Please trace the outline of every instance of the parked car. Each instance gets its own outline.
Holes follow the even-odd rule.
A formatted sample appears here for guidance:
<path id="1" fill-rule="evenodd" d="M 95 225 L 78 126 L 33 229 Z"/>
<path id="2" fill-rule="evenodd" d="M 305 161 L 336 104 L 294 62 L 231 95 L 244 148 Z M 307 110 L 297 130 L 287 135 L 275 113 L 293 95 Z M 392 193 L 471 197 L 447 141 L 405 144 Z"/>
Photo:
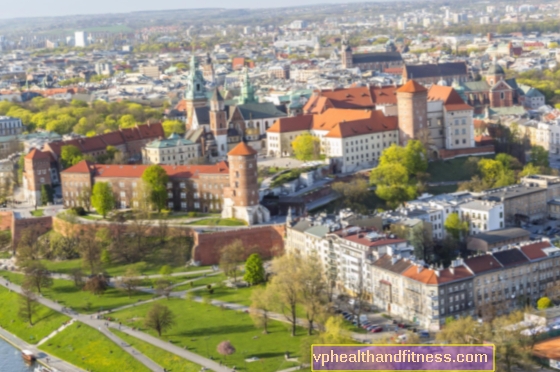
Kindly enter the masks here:
<path id="1" fill-rule="evenodd" d="M 547 226 L 544 230 L 544 231 L 548 231 L 552 229 L 552 226 Z"/>
<path id="2" fill-rule="evenodd" d="M 418 334 L 420 338 L 429 338 L 430 336 L 429 332 L 426 330 L 421 330 Z"/>
<path id="3" fill-rule="evenodd" d="M 372 333 L 378 333 L 383 332 L 383 328 L 380 326 L 378 326 L 373 328 L 369 331 Z"/>

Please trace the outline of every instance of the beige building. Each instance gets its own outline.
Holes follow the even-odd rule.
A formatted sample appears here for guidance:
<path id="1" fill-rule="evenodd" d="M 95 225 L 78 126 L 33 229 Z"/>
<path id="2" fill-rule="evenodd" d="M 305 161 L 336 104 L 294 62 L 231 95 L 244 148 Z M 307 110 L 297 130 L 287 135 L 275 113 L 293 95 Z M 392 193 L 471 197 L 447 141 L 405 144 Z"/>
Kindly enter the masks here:
<path id="1" fill-rule="evenodd" d="M 289 157 L 294 156 L 292 145 L 293 140 L 299 135 L 309 132 L 313 121 L 313 115 L 302 115 L 300 116 L 288 117 L 279 119 L 266 131 L 267 141 L 267 154 L 276 157 Z"/>
<path id="2" fill-rule="evenodd" d="M 187 140 L 176 134 L 172 134 L 166 139 L 158 139 L 146 144 L 142 151 L 142 159 L 144 164 L 155 164 L 176 165 L 197 164 L 201 158 L 200 144 Z"/>
<path id="3" fill-rule="evenodd" d="M 530 186 L 522 184 L 513 185 L 501 188 L 488 190 L 481 193 L 481 199 L 491 201 L 501 201 L 504 206 L 504 221 L 507 227 L 521 222 L 529 222 L 541 220 L 546 218 L 548 209 L 547 204 L 548 200 L 547 195 L 547 189 L 536 186 Z"/>

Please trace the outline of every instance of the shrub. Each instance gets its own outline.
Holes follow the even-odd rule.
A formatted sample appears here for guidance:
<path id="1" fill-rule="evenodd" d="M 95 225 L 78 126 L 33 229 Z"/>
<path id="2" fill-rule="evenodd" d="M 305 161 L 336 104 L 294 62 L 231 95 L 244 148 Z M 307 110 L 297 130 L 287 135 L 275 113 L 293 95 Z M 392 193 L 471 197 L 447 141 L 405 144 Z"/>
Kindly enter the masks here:
<path id="1" fill-rule="evenodd" d="M 73 207 L 69 210 L 74 211 L 72 212 L 76 214 L 75 215 L 81 216 L 85 216 L 86 214 L 86 212 L 84 208 L 80 206 L 76 206 L 78 207 Z"/>
<path id="2" fill-rule="evenodd" d="M 197 217 L 197 212 L 195 211 L 191 211 L 187 213 L 187 216 L 192 218 Z"/>

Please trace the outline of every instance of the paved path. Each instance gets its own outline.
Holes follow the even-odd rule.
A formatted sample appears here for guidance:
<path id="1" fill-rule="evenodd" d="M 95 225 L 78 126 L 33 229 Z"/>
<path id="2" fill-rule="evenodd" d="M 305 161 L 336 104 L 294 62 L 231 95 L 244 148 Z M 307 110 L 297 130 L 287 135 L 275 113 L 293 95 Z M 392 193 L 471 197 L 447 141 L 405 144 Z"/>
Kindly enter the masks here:
<path id="1" fill-rule="evenodd" d="M 30 350 L 38 359 L 39 363 L 55 368 L 61 372 L 85 372 L 85 371 L 75 366 L 52 355 L 48 354 L 34 346 L 27 343 L 15 336 L 10 333 L 2 328 L 0 328 L 0 336 L 15 347 L 21 350 Z M 46 359 L 48 358 L 49 362 L 47 364 Z"/>
<path id="2" fill-rule="evenodd" d="M 182 349 L 142 332 L 128 330 L 128 333 L 142 340 L 164 349 L 209 369 L 219 372 L 231 372 L 230 369 L 220 365 L 212 360 Z M 97 320 L 94 316 L 82 314 L 72 311 L 62 311 L 62 306 L 51 300 L 40 296 L 37 300 L 43 305 L 72 317 L 75 321 L 79 321 L 87 325 L 97 329 L 116 343 L 119 347 L 123 347 L 124 342 L 110 331 L 107 326 L 117 327 L 119 326 L 103 320 Z M 130 347 L 131 350 L 125 350 L 143 364 L 153 371 L 162 372 L 163 368 L 159 366 L 155 367 L 155 363 Z M 0 284 L 14 291 L 21 294 L 21 287 L 12 283 L 7 283 L 3 279 Z M 69 369 L 68 372 L 76 371 Z"/>

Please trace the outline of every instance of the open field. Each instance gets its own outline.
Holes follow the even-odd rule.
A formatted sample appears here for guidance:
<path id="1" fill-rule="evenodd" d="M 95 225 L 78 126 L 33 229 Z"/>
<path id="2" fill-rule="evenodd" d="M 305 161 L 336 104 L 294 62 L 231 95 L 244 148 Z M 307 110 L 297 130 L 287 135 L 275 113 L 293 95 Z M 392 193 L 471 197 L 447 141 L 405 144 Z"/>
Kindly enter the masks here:
<path id="1" fill-rule="evenodd" d="M 289 325 L 278 321 L 271 321 L 269 329 L 270 333 L 265 335 L 261 330 L 255 327 L 252 320 L 248 314 L 220 308 L 210 305 L 174 298 L 168 300 L 159 300 L 161 304 L 169 307 L 176 316 L 176 325 L 170 330 L 164 333 L 162 339 L 169 341 L 180 347 L 186 347 L 190 350 L 201 355 L 214 358 L 231 367 L 236 366 L 238 371 L 269 372 L 285 369 L 296 364 L 285 361 L 284 354 L 287 350 L 293 356 L 299 355 L 300 343 L 306 333 L 304 329 L 298 328 L 297 337 L 291 337 L 288 329 Z M 155 336 L 158 335 L 151 330 L 146 330 L 143 324 L 144 317 L 153 304 L 146 304 L 111 314 L 118 320 L 122 321 L 123 325 L 137 327 Z M 225 357 L 219 355 L 216 350 L 217 344 L 228 339 L 236 349 L 235 354 Z M 253 362 L 245 362 L 245 358 L 256 357 L 260 360 Z"/>
<path id="2" fill-rule="evenodd" d="M 76 322 L 42 345 L 41 349 L 86 370 L 98 372 L 150 372 L 150 370 L 127 353 L 105 336 L 96 330 L 80 322 Z"/>
<path id="3" fill-rule="evenodd" d="M 0 287 L 0 302 L 2 310 L 0 312 L 0 326 L 23 340 L 31 344 L 35 344 L 68 321 L 70 318 L 46 307 L 42 305 L 38 305 L 38 309 L 33 321 L 35 325 L 31 326 L 18 316 L 20 295 L 10 291 L 4 287 Z"/>
<path id="4" fill-rule="evenodd" d="M 108 310 L 153 298 L 152 294 L 140 292 L 135 292 L 130 297 L 123 291 L 113 288 L 108 288 L 103 295 L 97 296 L 87 291 L 84 291 L 76 287 L 72 281 L 59 279 L 54 279 L 52 287 L 43 289 L 42 292 L 44 297 L 57 301 L 62 306 L 71 308 L 81 313 L 94 313 L 98 311 Z M 23 282 L 24 275 L 5 271 L 0 271 L 0 276 L 7 278 L 12 282 L 19 285 Z"/>

